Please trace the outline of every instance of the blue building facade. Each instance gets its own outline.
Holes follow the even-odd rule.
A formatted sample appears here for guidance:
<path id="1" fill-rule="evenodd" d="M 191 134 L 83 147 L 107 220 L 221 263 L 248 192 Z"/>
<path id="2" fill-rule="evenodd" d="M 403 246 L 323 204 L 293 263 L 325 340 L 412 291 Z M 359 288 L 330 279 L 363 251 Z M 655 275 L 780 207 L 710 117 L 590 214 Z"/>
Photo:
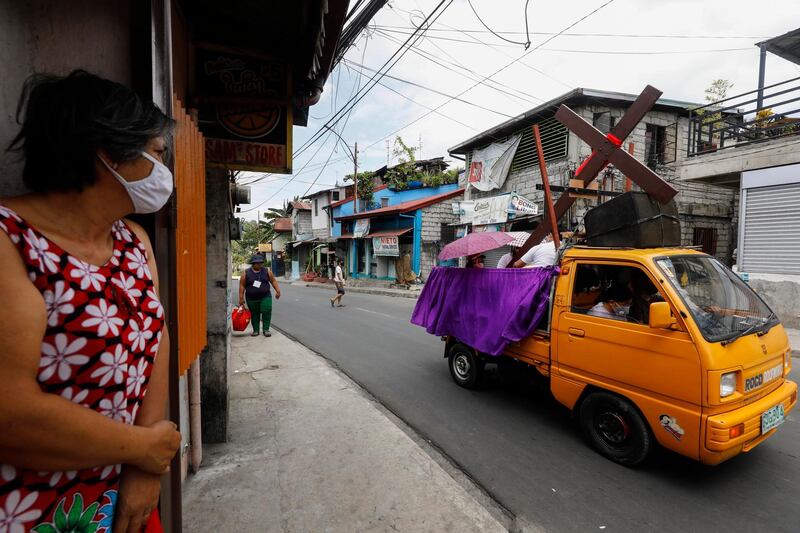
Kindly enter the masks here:
<path id="1" fill-rule="evenodd" d="M 394 262 L 397 257 L 409 254 L 411 258 L 411 269 L 416 273 L 420 273 L 422 250 L 423 210 L 435 204 L 449 200 L 463 193 L 456 183 L 435 187 L 420 187 L 397 191 L 385 186 L 376 187 L 369 205 L 360 202 L 358 213 L 354 212 L 353 197 L 331 204 L 332 216 L 331 236 L 338 239 L 337 255 L 345 260 L 349 277 L 394 280 L 396 275 Z M 392 245 L 397 244 L 397 255 L 387 255 L 385 249 L 375 249 L 375 239 L 386 240 Z"/>

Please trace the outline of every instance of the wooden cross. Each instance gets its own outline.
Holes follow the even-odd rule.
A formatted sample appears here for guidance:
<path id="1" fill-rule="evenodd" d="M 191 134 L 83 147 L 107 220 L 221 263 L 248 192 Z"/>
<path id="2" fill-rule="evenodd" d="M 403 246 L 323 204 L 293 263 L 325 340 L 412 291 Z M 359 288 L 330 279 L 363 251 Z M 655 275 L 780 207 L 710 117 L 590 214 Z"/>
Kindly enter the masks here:
<path id="1" fill-rule="evenodd" d="M 562 104 L 555 115 L 558 120 L 592 147 L 592 154 L 576 171 L 575 178 L 581 180 L 585 186 L 595 179 L 607 164 L 611 163 L 656 200 L 663 204 L 671 200 L 678 192 L 645 165 L 621 148 L 622 144 L 663 93 L 649 84 L 637 98 L 617 124 L 605 135 L 566 106 Z M 552 210 L 546 208 L 544 220 L 532 233 L 525 243 L 514 255 L 514 262 L 534 246 L 540 243 L 546 234 L 556 227 L 556 223 L 569 209 L 576 200 L 567 193 L 562 193 Z M 543 155 L 540 151 L 539 156 L 542 168 L 544 166 Z"/>

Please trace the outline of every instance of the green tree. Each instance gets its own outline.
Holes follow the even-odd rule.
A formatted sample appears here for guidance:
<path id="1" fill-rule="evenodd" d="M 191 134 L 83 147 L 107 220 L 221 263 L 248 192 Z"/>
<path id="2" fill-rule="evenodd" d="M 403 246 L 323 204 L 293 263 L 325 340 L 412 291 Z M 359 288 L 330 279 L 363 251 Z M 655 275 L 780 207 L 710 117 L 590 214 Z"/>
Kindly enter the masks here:
<path id="1" fill-rule="evenodd" d="M 418 181 L 429 187 L 436 187 L 445 184 L 457 183 L 458 170 L 438 171 L 423 171 L 417 167 L 415 153 L 417 148 L 409 147 L 400 136 L 396 136 L 392 154 L 400 161 L 397 165 L 387 171 L 384 180 L 392 189 L 403 190 L 407 188 L 409 182 Z"/>
<path id="2" fill-rule="evenodd" d="M 702 117 L 701 130 L 701 143 L 707 138 L 702 135 L 702 129 L 707 128 L 713 132 L 713 139 L 715 143 L 719 141 L 720 132 L 714 131 L 721 127 L 722 123 L 722 113 L 718 111 L 713 111 L 713 107 L 707 107 L 694 111 L 698 116 Z M 734 85 L 731 81 L 723 79 L 714 79 L 711 83 L 705 90 L 705 99 L 711 106 L 726 99 L 728 91 Z"/>
<path id="3" fill-rule="evenodd" d="M 359 172 L 357 179 L 357 193 L 359 200 L 363 200 L 366 204 L 372 201 L 374 190 L 374 184 L 373 180 L 374 176 L 374 172 L 368 171 L 363 172 Z M 344 182 L 353 181 L 353 175 L 346 175 L 344 178 Z"/>
<path id="4" fill-rule="evenodd" d="M 232 259 L 234 267 L 247 262 L 250 258 L 257 250 L 259 244 L 267 243 L 273 240 L 276 235 L 272 224 L 264 221 L 244 221 L 243 225 L 242 238 L 237 241 L 232 241 Z"/>
<path id="5" fill-rule="evenodd" d="M 275 220 L 279 218 L 284 218 L 288 217 L 287 208 L 286 204 L 281 208 L 270 208 L 264 213 L 263 217 L 267 223 L 274 224 Z"/>

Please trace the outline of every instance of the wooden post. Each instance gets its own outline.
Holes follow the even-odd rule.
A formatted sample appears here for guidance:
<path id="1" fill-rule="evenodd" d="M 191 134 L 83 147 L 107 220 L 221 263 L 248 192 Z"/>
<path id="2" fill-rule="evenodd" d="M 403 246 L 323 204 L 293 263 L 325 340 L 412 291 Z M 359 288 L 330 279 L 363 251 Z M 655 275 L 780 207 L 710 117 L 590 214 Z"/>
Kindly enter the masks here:
<path id="1" fill-rule="evenodd" d="M 557 251 L 560 246 L 560 236 L 558 232 L 558 222 L 555 213 L 551 192 L 540 134 L 538 123 L 533 126 L 533 131 L 542 181 L 544 190 L 546 213 L 545 218 L 549 219 L 552 233 L 554 245 Z M 543 224 L 546 222 L 543 219 Z"/>
<path id="2" fill-rule="evenodd" d="M 632 182 L 630 178 L 626 176 L 625 191 L 626 192 L 627 192 L 631 191 L 632 187 Z M 634 144 L 632 141 L 628 146 L 628 152 L 632 157 L 634 154 Z"/>
<path id="3" fill-rule="evenodd" d="M 354 145 L 354 152 L 353 156 L 354 168 L 354 213 L 358 213 L 358 152 L 357 141 Z M 353 234 L 355 234 L 355 219 L 354 224 Z"/>

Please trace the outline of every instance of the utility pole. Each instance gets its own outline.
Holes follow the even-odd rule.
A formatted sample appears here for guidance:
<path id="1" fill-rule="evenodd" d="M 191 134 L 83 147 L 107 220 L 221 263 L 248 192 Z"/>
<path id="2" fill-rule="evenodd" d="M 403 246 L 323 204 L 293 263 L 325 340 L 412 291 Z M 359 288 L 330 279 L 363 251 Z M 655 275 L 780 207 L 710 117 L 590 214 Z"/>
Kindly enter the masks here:
<path id="1" fill-rule="evenodd" d="M 358 213 L 358 152 L 357 141 L 354 144 L 354 152 L 353 156 L 354 166 L 354 213 Z"/>

